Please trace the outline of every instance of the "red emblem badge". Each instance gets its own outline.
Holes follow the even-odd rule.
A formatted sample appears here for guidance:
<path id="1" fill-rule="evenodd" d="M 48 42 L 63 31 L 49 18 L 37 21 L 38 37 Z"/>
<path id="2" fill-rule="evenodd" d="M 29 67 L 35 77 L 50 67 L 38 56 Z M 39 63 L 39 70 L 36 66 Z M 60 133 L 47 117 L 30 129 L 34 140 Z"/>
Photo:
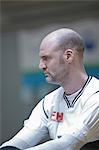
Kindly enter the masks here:
<path id="1" fill-rule="evenodd" d="M 63 112 L 53 112 L 51 116 L 51 119 L 55 121 L 59 121 L 57 122 L 63 121 Z"/>

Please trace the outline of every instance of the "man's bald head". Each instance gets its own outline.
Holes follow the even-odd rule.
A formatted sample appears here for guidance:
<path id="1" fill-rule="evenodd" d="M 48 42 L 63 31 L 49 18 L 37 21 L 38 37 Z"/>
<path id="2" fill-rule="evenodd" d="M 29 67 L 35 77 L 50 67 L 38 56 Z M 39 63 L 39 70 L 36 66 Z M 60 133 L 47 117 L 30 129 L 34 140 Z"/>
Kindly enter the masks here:
<path id="1" fill-rule="evenodd" d="M 84 46 L 83 41 L 80 35 L 74 31 L 70 29 L 66 28 L 62 28 L 62 29 L 57 30 L 47 35 L 43 40 L 40 47 L 40 51 L 39 54 L 40 58 L 40 62 L 39 66 L 41 70 L 42 69 L 46 75 L 46 79 L 48 82 L 58 84 L 64 86 L 67 81 L 68 83 L 68 78 L 70 81 L 70 77 L 72 80 L 72 75 L 75 74 L 75 75 L 74 79 L 78 73 L 83 74 L 82 72 L 84 72 L 83 59 L 83 54 Z"/>
<path id="2" fill-rule="evenodd" d="M 53 32 L 52 32 L 45 37 L 42 42 L 43 43 L 50 42 L 50 44 L 53 43 L 55 44 L 63 50 L 69 49 L 73 49 L 79 51 L 77 52 L 82 53 L 84 49 L 84 45 L 82 37 L 76 32 L 71 29 L 65 28 L 61 28 L 63 29 L 59 29 Z"/>

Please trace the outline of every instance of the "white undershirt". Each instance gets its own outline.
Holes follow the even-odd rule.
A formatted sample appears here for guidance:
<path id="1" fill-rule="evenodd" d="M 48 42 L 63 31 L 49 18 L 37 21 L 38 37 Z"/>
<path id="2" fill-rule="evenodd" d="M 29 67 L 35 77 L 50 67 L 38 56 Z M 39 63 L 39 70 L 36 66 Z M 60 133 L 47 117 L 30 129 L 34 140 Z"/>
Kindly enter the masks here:
<path id="1" fill-rule="evenodd" d="M 72 94 L 68 95 L 65 94 L 65 95 L 70 103 L 70 105 L 71 105 L 74 99 L 78 94 L 81 90 L 80 88 L 79 90 Z"/>

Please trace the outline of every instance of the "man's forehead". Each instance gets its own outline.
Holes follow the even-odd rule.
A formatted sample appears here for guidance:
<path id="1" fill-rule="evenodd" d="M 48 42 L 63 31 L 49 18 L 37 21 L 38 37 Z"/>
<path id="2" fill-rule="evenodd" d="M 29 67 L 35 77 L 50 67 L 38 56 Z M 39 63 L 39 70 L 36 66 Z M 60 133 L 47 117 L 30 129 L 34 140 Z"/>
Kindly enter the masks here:
<path id="1" fill-rule="evenodd" d="M 55 40 L 46 40 L 48 41 L 45 40 L 43 41 L 42 42 L 40 46 L 40 50 L 39 51 L 40 55 L 46 54 L 47 55 L 56 51 L 59 49 L 59 45 L 57 41 Z"/>
<path id="2" fill-rule="evenodd" d="M 46 56 L 50 54 L 51 53 L 50 50 L 44 49 L 40 49 L 39 54 L 40 57 L 45 56 L 46 54 Z"/>

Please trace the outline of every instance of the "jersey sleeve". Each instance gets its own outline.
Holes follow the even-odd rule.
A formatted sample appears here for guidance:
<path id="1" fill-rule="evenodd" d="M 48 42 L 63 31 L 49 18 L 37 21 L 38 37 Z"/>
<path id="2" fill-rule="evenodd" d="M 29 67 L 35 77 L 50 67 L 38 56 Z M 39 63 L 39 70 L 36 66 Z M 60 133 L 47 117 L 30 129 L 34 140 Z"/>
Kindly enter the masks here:
<path id="1" fill-rule="evenodd" d="M 97 93 L 93 94 L 85 104 L 83 107 L 84 107 L 84 108 L 81 115 L 82 115 L 82 121 L 85 127 L 86 126 L 88 130 L 88 131 L 86 135 L 87 142 L 88 140 L 89 142 L 92 141 L 99 140 L 99 90 Z"/>
<path id="2" fill-rule="evenodd" d="M 24 150 L 79 150 L 80 146 L 78 149 L 77 144 L 78 146 L 77 142 L 78 144 L 78 140 L 71 135 L 67 136 L 69 135 L 65 135 L 61 137 L 61 138 L 53 140 L 48 141 L 45 143 L 38 145 L 37 146 L 26 149 Z"/>
<path id="3" fill-rule="evenodd" d="M 13 138 L 2 145 L 1 147 L 8 146 L 13 146 L 17 147 L 21 149 L 26 149 L 24 148 L 32 147 L 37 144 L 42 140 L 48 135 L 48 131 L 46 126 L 47 122 L 47 118 L 44 112 L 43 107 L 43 101 L 42 99 L 33 110 L 29 118 L 29 119 L 24 122 L 24 126 Z"/>

